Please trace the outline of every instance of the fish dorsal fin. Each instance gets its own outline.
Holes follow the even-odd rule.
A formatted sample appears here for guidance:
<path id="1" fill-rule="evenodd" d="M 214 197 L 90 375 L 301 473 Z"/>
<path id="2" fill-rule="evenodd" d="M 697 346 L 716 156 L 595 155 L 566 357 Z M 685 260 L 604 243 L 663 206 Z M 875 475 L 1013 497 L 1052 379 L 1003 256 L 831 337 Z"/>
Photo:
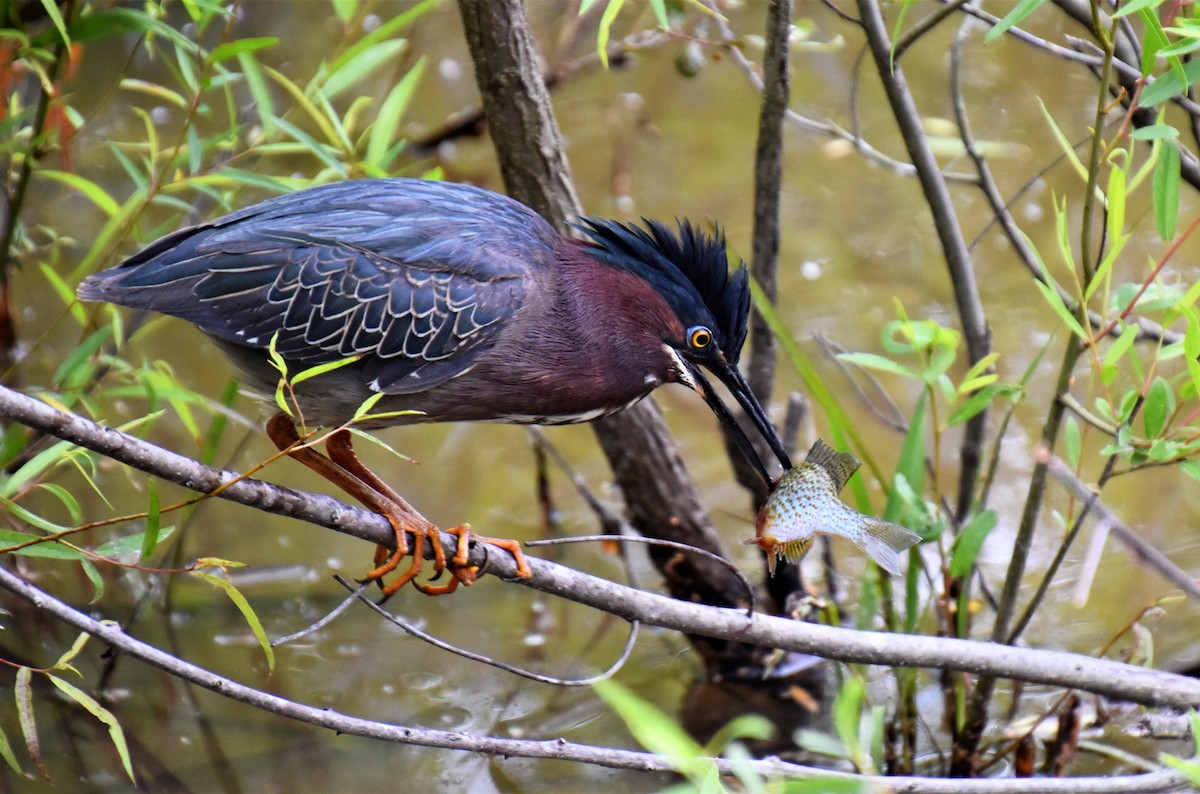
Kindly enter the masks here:
<path id="1" fill-rule="evenodd" d="M 806 461 L 819 466 L 827 472 L 833 482 L 835 493 L 841 491 L 850 477 L 862 465 L 851 453 L 836 451 L 821 439 L 817 439 L 807 454 Z"/>

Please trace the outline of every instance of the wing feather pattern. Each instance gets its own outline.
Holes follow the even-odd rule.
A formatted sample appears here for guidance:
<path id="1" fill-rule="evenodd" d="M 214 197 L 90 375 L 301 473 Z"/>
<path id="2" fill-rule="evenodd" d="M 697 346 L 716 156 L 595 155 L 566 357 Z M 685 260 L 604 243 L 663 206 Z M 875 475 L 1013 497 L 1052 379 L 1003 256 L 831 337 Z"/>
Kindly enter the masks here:
<path id="1" fill-rule="evenodd" d="M 191 321 L 208 334 L 226 341 L 264 350 L 275 337 L 278 352 L 303 367 L 353 356 L 363 356 L 363 373 L 375 389 L 389 393 L 420 392 L 465 372 L 524 305 L 531 278 L 554 261 L 557 235 L 535 212 L 505 197 L 469 186 L 404 179 L 382 179 L 337 183 L 271 199 L 222 218 L 166 236 L 117 267 L 90 277 L 80 288 L 80 297 L 162 312 Z"/>

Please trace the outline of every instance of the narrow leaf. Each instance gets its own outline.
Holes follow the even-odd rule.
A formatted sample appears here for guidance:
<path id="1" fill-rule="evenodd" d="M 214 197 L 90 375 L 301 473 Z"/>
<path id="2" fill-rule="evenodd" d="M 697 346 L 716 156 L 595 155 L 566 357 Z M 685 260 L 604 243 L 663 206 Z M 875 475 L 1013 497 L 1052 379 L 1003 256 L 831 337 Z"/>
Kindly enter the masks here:
<path id="1" fill-rule="evenodd" d="M 952 576 L 959 578 L 966 576 L 974 565 L 984 542 L 990 533 L 998 525 L 998 514 L 992 509 L 974 515 L 955 538 L 949 570 Z"/>
<path id="2" fill-rule="evenodd" d="M 1076 336 L 1081 339 L 1087 339 L 1087 336 L 1076 318 L 1068 309 L 1054 287 L 1039 280 L 1035 280 L 1034 283 L 1042 294 L 1047 302 L 1063 322 L 1071 331 Z"/>
<path id="3" fill-rule="evenodd" d="M 0 755 L 12 770 L 25 779 L 30 779 L 33 777 L 24 771 L 17 760 L 6 733 L 0 727 Z"/>
<path id="4" fill-rule="evenodd" d="M 388 165 L 384 156 L 389 154 L 403 115 L 408 106 L 414 91 L 425 70 L 426 59 L 423 55 L 389 93 L 378 113 L 369 133 L 366 156 L 368 162 L 382 169 L 386 169 Z"/>
<path id="5" fill-rule="evenodd" d="M 1131 0 L 1119 8 L 1119 9 L 1111 14 L 1112 18 L 1119 18 L 1139 11 L 1143 9 L 1156 8 L 1166 0 Z"/>
<path id="6" fill-rule="evenodd" d="M 1139 96 L 1138 102 L 1141 107 L 1151 107 L 1170 99 L 1177 95 L 1183 93 L 1191 85 L 1200 80 L 1200 61 L 1192 60 L 1182 66 L 1182 74 L 1173 70 L 1162 75 L 1146 86 Z"/>
<path id="7" fill-rule="evenodd" d="M 14 693 L 19 723 L 27 751 L 34 764 L 45 779 L 49 780 L 50 776 L 43 760 L 33 707 L 31 683 L 32 672 L 30 668 L 23 666 L 18 669 L 15 680 Z"/>
<path id="8" fill-rule="evenodd" d="M 1155 439 L 1161 435 L 1169 417 L 1174 412 L 1175 400 L 1174 395 L 1169 384 L 1162 377 L 1156 377 L 1148 391 L 1144 402 L 1142 414 L 1145 433 L 1148 439 Z"/>
<path id="9" fill-rule="evenodd" d="M 899 375 L 905 377 L 921 380 L 921 376 L 916 372 L 908 367 L 883 356 L 867 353 L 844 353 L 837 356 L 839 360 L 868 369 Z"/>
<path id="10" fill-rule="evenodd" d="M 985 35 L 983 40 L 985 44 L 990 43 L 1017 24 L 1043 4 L 1046 0 L 1020 0 L 1016 6 L 996 25 Z"/>
<path id="11" fill-rule="evenodd" d="M 68 172 L 50 169 L 38 169 L 35 173 L 40 178 L 46 178 L 60 183 L 77 191 L 89 200 L 111 218 L 119 212 L 120 206 L 104 189 L 94 182 L 80 175 Z"/>
<path id="12" fill-rule="evenodd" d="M 237 57 L 244 54 L 275 46 L 279 41 L 278 37 L 253 37 L 241 39 L 219 45 L 211 51 L 207 59 L 210 64 L 214 64 L 230 58 Z"/>
<path id="13" fill-rule="evenodd" d="M 228 579 L 199 571 L 194 571 L 194 575 L 223 591 L 231 600 L 242 614 L 252 632 L 255 636 L 264 652 L 269 672 L 273 672 L 275 660 L 274 652 L 269 639 L 257 615 L 248 601 L 244 596 Z"/>
<path id="14" fill-rule="evenodd" d="M 711 766 L 711 761 L 703 757 L 703 750 L 690 735 L 676 721 L 656 707 L 614 682 L 606 680 L 594 683 L 594 689 L 601 699 L 620 717 L 636 740 L 649 751 L 665 755 L 678 771 L 694 782 L 704 775 L 705 767 Z"/>
<path id="15" fill-rule="evenodd" d="M 1065 423 L 1063 439 L 1064 443 L 1064 457 L 1069 466 L 1075 467 L 1079 464 L 1081 452 L 1081 433 L 1078 421 L 1074 416 L 1068 416 Z"/>
<path id="16" fill-rule="evenodd" d="M 1174 235 L 1179 203 L 1180 171 L 1180 156 L 1178 146 L 1173 140 L 1160 140 L 1157 145 L 1157 155 L 1153 177 L 1153 206 L 1156 225 L 1161 238 L 1165 241 L 1170 241 Z"/>
<path id="17" fill-rule="evenodd" d="M 159 541 L 161 526 L 160 508 L 155 479 L 149 479 L 148 484 L 148 501 L 146 526 L 140 546 L 138 559 L 140 563 L 146 563 L 154 551 Z"/>
<path id="18" fill-rule="evenodd" d="M 136 782 L 132 766 L 127 743 L 122 729 L 115 716 L 87 693 L 55 675 L 47 675 L 53 684 L 107 726 L 110 737 L 119 756 L 126 773 L 130 781 Z"/>

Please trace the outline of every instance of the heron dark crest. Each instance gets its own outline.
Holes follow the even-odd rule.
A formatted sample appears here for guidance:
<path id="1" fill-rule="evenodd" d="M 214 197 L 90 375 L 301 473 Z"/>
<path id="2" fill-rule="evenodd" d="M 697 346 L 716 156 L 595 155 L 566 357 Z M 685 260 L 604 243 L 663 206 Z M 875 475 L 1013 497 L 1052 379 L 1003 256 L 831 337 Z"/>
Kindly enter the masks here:
<path id="1" fill-rule="evenodd" d="M 282 356 L 290 374 L 330 362 L 353 361 L 294 386 L 297 414 L 306 425 L 337 428 L 326 440 L 327 457 L 301 442 L 292 417 L 280 412 L 266 426 L 274 444 L 388 519 L 397 534 L 394 554 L 381 547 L 368 578 L 382 580 L 410 550 L 406 532 L 416 538 L 413 565 L 384 589 L 387 596 L 421 573 L 424 539 L 437 529 L 357 458 L 346 426 L 369 399 L 377 399 L 363 428 L 436 421 L 490 421 L 531 424 L 581 423 L 623 410 L 666 382 L 683 383 L 701 394 L 769 485 L 768 471 L 704 374 L 705 369 L 724 383 L 785 467 L 791 467 L 783 445 L 737 368 L 750 304 L 745 264 L 730 270 L 722 234 L 708 235 L 684 220 L 676 232 L 653 220 L 639 226 L 589 218 L 579 225 L 586 242 L 560 235 L 534 211 L 507 197 L 473 186 L 411 179 L 374 179 L 325 185 L 270 199 L 218 219 L 169 234 L 115 267 L 91 276 L 79 287 L 79 297 L 164 313 L 192 322 L 224 348 L 250 388 L 273 395 L 280 379 L 268 352 Z M 475 578 L 466 561 L 469 527 L 449 529 L 459 537 L 459 553 L 447 563 L 435 541 L 435 570 L 449 569 L 455 576 L 447 586 L 417 585 L 427 592 L 446 592 Z M 474 537 L 513 552 L 524 575 L 529 569 L 516 542 Z"/>

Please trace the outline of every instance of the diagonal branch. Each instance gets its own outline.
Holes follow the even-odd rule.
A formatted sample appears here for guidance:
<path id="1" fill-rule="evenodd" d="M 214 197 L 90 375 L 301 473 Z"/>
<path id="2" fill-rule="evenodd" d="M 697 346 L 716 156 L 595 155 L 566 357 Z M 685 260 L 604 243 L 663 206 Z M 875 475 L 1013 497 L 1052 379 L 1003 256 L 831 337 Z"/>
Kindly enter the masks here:
<path id="1" fill-rule="evenodd" d="M 403 744 L 473 752 L 503 757 L 541 758 L 581 762 L 612 768 L 664 773 L 676 772 L 670 760 L 662 755 L 572 743 L 562 739 L 540 740 L 502 738 L 389 724 L 345 715 L 329 708 L 308 706 L 245 685 L 192 664 L 127 635 L 117 624 L 93 619 L 44 592 L 7 570 L 0 569 L 0 587 L 131 657 L 222 696 L 277 715 L 344 734 Z M 774 758 L 763 760 L 744 759 L 737 764 L 724 759 L 711 759 L 721 774 L 729 775 L 748 767 L 761 776 L 854 780 L 878 790 L 903 790 L 916 794 L 1118 794 L 1125 792 L 1152 792 L 1177 790 L 1184 783 L 1179 773 L 1166 769 L 1142 775 L 1119 777 L 1028 780 L 949 780 L 855 775 L 789 763 Z"/>
<path id="2" fill-rule="evenodd" d="M 900 66 L 893 62 L 888 32 L 877 0 L 857 0 L 860 16 L 873 59 L 931 212 L 949 272 L 971 365 L 981 361 L 990 352 L 990 336 L 969 253 L 947 184 L 922 128 L 920 116 Z M 983 436 L 986 430 L 987 412 L 982 411 L 966 423 L 961 448 L 961 470 L 955 516 L 961 521 L 969 515 L 982 457 Z"/>
<path id="3" fill-rule="evenodd" d="M 862 631 L 817 625 L 761 614 L 749 617 L 742 611 L 686 602 L 630 588 L 556 564 L 531 558 L 532 577 L 516 580 L 516 565 L 510 556 L 487 551 L 481 543 L 471 549 L 471 562 L 502 578 L 630 620 L 719 640 L 812 654 L 848 662 L 955 670 L 1002 678 L 1076 688 L 1146 705 L 1182 708 L 1200 708 L 1200 681 L 1179 675 L 1064 652 L 1008 647 L 985 642 Z M 188 458 L 55 408 L 25 395 L 0 386 L 0 416 L 73 442 L 181 486 L 278 514 L 287 515 L 377 543 L 394 542 L 394 532 L 383 517 L 343 504 L 328 496 L 300 492 L 208 467 Z M 448 553 L 454 552 L 455 536 L 442 536 Z"/>

